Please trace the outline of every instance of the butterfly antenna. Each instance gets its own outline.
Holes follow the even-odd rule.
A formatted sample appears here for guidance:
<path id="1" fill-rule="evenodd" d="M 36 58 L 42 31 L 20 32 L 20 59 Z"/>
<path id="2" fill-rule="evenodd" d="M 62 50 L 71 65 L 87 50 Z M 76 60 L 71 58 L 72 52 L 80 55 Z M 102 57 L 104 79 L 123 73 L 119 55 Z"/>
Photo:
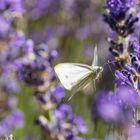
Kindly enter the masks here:
<path id="1" fill-rule="evenodd" d="M 109 61 L 109 59 L 107 63 L 105 63 L 103 64 L 108 66 L 110 71 L 111 71 L 112 76 L 114 76 L 113 72 L 110 66 L 110 64 L 117 62 L 115 61 Z"/>
<path id="2" fill-rule="evenodd" d="M 105 65 L 112 64 L 118 61 L 110 61 L 108 60 L 107 62 L 102 65 Z"/>
<path id="3" fill-rule="evenodd" d="M 109 64 L 108 65 L 109 69 L 111 72 L 112 76 L 114 76 L 113 72 Z"/>

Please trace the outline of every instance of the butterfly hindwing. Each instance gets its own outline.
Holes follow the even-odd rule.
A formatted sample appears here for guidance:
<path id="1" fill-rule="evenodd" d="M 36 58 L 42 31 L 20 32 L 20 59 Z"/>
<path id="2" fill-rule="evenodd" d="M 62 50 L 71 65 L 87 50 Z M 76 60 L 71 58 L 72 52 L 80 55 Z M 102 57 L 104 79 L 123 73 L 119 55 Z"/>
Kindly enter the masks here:
<path id="1" fill-rule="evenodd" d="M 93 74 L 92 72 L 91 74 L 87 75 L 84 79 L 79 81 L 79 83 L 78 83 L 73 87 L 73 91 L 75 91 L 75 92 L 81 89 L 82 88 L 86 87 L 90 82 L 92 80 Z"/>
<path id="2" fill-rule="evenodd" d="M 77 90 L 81 88 L 85 85 L 86 85 L 87 82 L 90 78 L 93 72 L 91 67 L 87 65 L 75 63 L 62 63 L 55 66 L 55 71 L 62 84 L 67 90 L 76 89 L 77 89 Z"/>

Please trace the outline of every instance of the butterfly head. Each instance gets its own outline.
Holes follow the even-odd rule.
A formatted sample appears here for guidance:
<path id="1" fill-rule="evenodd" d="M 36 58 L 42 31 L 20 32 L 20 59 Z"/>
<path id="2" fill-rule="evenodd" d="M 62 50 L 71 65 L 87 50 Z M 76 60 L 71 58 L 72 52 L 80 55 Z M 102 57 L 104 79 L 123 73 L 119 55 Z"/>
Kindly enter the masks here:
<path id="1" fill-rule="evenodd" d="M 94 79 L 98 79 L 101 74 L 103 71 L 103 67 L 99 66 L 97 66 L 94 68 L 96 73 L 96 78 Z"/>
<path id="2" fill-rule="evenodd" d="M 97 69 L 97 73 L 99 73 L 99 74 L 103 72 L 103 67 L 99 66 Z"/>

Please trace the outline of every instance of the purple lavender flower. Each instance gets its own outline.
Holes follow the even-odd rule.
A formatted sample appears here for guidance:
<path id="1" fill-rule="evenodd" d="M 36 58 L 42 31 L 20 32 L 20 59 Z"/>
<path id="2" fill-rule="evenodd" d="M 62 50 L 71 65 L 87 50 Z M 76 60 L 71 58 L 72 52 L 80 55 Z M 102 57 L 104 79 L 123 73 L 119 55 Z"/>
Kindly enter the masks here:
<path id="1" fill-rule="evenodd" d="M 14 111 L 14 113 L 13 111 L 10 119 L 13 124 L 13 127 L 16 128 L 22 128 L 24 124 L 24 123 L 23 119 L 24 121 L 23 113 L 21 111 Z"/>
<path id="2" fill-rule="evenodd" d="M 20 87 L 19 83 L 16 79 L 10 80 L 12 79 L 3 79 L 3 83 L 4 82 L 2 86 L 3 86 L 3 90 L 8 93 L 13 94 L 19 93 L 20 89 Z"/>
<path id="3" fill-rule="evenodd" d="M 115 72 L 116 79 L 117 77 L 116 84 L 118 87 L 124 85 L 132 86 L 133 85 L 132 81 L 133 82 L 131 79 L 130 75 L 131 76 L 132 75 L 128 74 L 124 75 L 124 74 L 117 70 Z"/>
<path id="4" fill-rule="evenodd" d="M 129 140 L 139 140 L 140 138 L 140 132 L 139 134 L 140 130 L 140 126 L 138 125 L 133 125 L 135 126 L 131 126 L 129 130 L 129 135 L 128 133 Z"/>
<path id="5" fill-rule="evenodd" d="M 131 41 L 133 42 L 129 41 L 131 42 L 130 45 L 131 43 L 130 47 L 129 45 L 130 51 L 128 55 L 130 61 L 126 64 L 124 66 L 121 71 L 116 71 L 115 74 L 117 79 L 116 81 L 117 85 L 128 85 L 132 87 L 136 90 L 140 89 L 139 88 L 139 82 L 138 77 L 140 70 L 139 49 L 139 44 L 135 41 Z"/>
<path id="6" fill-rule="evenodd" d="M 126 1 L 124 0 L 107 0 L 107 7 L 111 13 L 112 14 L 116 16 L 117 14 L 117 16 L 121 14 L 122 13 L 126 12 L 128 9 L 127 8 Z"/>
<path id="7" fill-rule="evenodd" d="M 5 11 L 8 10 L 11 12 L 15 12 L 22 13 L 24 12 L 24 9 L 22 0 L 2 0 L 0 4 L 0 10 L 4 11 L 5 9 Z"/>
<path id="8" fill-rule="evenodd" d="M 104 21 L 110 26 L 113 31 L 115 31 L 115 32 L 123 37 L 127 37 L 128 35 L 133 33 L 134 31 L 134 25 L 137 21 L 138 23 L 138 17 L 137 17 L 130 12 L 130 14 L 127 14 L 129 9 L 130 9 L 130 5 L 131 5 L 135 6 L 131 3 L 136 3 L 133 1 L 117 0 L 107 0 L 106 4 L 108 9 L 109 9 L 109 13 L 103 15 L 104 17 Z"/>
<path id="9" fill-rule="evenodd" d="M 73 112 L 72 111 L 72 110 L 70 106 L 66 104 L 64 104 L 59 107 L 59 111 L 61 111 L 61 114 L 65 117 L 66 117 Z"/>
<path id="10" fill-rule="evenodd" d="M 103 92 L 98 95 L 96 101 L 96 108 L 95 112 L 97 116 L 98 118 L 98 116 L 104 120 L 105 122 L 117 125 L 119 126 L 119 124 L 123 125 L 123 126 L 132 124 L 133 122 L 134 115 L 136 110 L 140 105 L 140 98 L 137 93 L 134 89 L 128 86 L 120 86 L 116 89 L 115 93 L 107 92 Z"/>
<path id="11" fill-rule="evenodd" d="M 64 97 L 65 95 L 64 89 L 59 85 L 57 85 L 53 90 L 52 88 L 51 93 L 52 97 L 55 101 L 59 103 Z"/>
<path id="12" fill-rule="evenodd" d="M 11 6 L 10 9 L 11 11 L 15 11 L 21 13 L 25 12 L 24 11 L 23 2 L 22 0 L 11 0 L 11 2 L 10 0 L 8 4 Z"/>
<path id="13" fill-rule="evenodd" d="M 19 128 L 23 127 L 23 124 L 24 120 L 22 112 L 18 110 L 17 109 L 16 102 L 17 104 L 16 93 L 20 93 L 20 82 L 16 75 L 17 73 L 17 65 L 15 65 L 15 62 L 19 61 L 21 59 L 22 55 L 26 55 L 25 54 L 22 49 L 26 42 L 24 36 L 22 32 L 17 32 L 18 28 L 14 26 L 17 24 L 17 18 L 22 18 L 22 15 L 24 11 L 23 5 L 21 0 L 2 0 L 0 3 L 0 27 L 1 25 L 0 34 L 0 42 L 1 46 L 0 55 L 1 55 L 0 62 L 1 74 L 0 81 L 1 99 L 2 103 L 0 108 L 2 112 L 1 111 L 0 131 L 0 136 L 9 135 L 15 128 Z M 10 115 L 4 115 L 6 111 Z"/>
<path id="14" fill-rule="evenodd" d="M 109 10 L 109 12 L 115 16 L 119 16 L 124 13 L 127 12 L 128 9 L 135 6 L 136 2 L 136 0 L 106 0 L 107 7 Z"/>
<path id="15" fill-rule="evenodd" d="M 132 43 L 130 47 L 132 47 L 129 49 L 134 49 L 132 50 L 138 54 L 139 54 L 140 49 L 140 45 L 137 40 L 133 40 L 135 41 L 132 41 Z"/>
<path id="16" fill-rule="evenodd" d="M 78 132 L 83 133 L 83 134 L 87 132 L 88 130 L 86 125 L 85 124 L 85 123 L 81 117 L 75 117 L 74 123 L 75 122 L 77 128 L 76 128 Z"/>
<path id="17" fill-rule="evenodd" d="M 20 111 L 16 110 L 18 111 L 13 111 L 11 115 L 7 116 L 1 123 L 0 121 L 0 136 L 9 135 L 14 128 L 19 128 L 23 127 L 23 122 L 24 118 L 23 120 L 23 115 Z"/>
<path id="18" fill-rule="evenodd" d="M 0 6 L 0 10 L 2 10 L 6 9 L 7 4 L 6 0 L 1 0 Z"/>
<path id="19" fill-rule="evenodd" d="M 25 61 L 19 69 L 18 72 L 18 77 L 22 80 L 29 84 L 34 85 L 43 85 L 45 81 L 46 80 L 50 81 L 49 80 L 53 79 L 53 75 L 54 76 L 52 72 L 51 63 L 50 63 L 55 56 L 56 58 L 56 51 L 55 54 L 53 53 L 48 54 L 47 46 L 46 44 L 42 44 L 40 45 L 33 50 L 33 53 L 31 50 L 31 53 L 33 57 L 33 60 L 32 58 L 30 63 L 30 60 L 28 64 L 26 61 Z M 27 57 L 26 55 L 25 58 Z M 21 60 L 22 62 L 22 59 Z"/>
<path id="20" fill-rule="evenodd" d="M 136 91 L 132 88 L 128 86 L 120 86 L 120 87 L 116 89 L 116 95 L 118 99 L 118 100 L 122 100 L 120 101 L 127 106 L 134 107 L 136 107 L 140 105 L 140 98 Z"/>
<path id="21" fill-rule="evenodd" d="M 51 121 L 47 120 L 47 118 L 43 116 L 40 116 L 37 121 L 40 126 L 48 132 L 51 133 L 52 137 L 57 138 L 59 140 L 64 139 L 68 140 L 83 139 L 77 135 L 81 134 L 79 133 L 85 133 L 87 132 L 87 128 L 84 123 L 82 119 L 78 117 L 73 114 L 70 106 L 63 104 L 61 106 L 56 109 L 52 111 L 52 119 Z"/>
<path id="22" fill-rule="evenodd" d="M 98 97 L 97 101 L 97 105 L 96 109 L 97 115 L 101 117 L 104 120 L 109 123 L 120 123 L 118 122 L 122 121 L 123 117 L 123 112 L 121 107 L 117 101 L 114 97 L 112 93 L 106 94 L 105 92 L 104 94 L 100 94 L 102 95 Z"/>
<path id="23" fill-rule="evenodd" d="M 10 33 L 12 29 L 11 28 L 11 22 L 3 16 L 1 14 L 0 17 L 0 28 L 1 26 L 0 31 L 0 38 L 2 38 L 2 39 L 7 37 L 9 33 Z"/>

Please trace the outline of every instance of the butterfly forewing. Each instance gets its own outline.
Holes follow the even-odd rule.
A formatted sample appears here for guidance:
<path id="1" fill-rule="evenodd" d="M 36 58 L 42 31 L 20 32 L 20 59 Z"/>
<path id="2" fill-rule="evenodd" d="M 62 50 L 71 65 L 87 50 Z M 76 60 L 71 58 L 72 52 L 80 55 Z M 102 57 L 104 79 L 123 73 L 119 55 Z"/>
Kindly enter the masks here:
<path id="1" fill-rule="evenodd" d="M 92 63 L 92 66 L 97 66 L 98 64 L 98 58 L 97 49 L 97 45 L 94 49 L 94 55 Z"/>
<path id="2" fill-rule="evenodd" d="M 93 72 L 91 67 L 87 65 L 75 63 L 62 63 L 55 66 L 55 71 L 62 84 L 65 88 L 69 90 L 74 89 L 78 88 L 77 89 L 77 90 L 81 88 L 85 85 L 89 78 L 92 74 Z"/>

